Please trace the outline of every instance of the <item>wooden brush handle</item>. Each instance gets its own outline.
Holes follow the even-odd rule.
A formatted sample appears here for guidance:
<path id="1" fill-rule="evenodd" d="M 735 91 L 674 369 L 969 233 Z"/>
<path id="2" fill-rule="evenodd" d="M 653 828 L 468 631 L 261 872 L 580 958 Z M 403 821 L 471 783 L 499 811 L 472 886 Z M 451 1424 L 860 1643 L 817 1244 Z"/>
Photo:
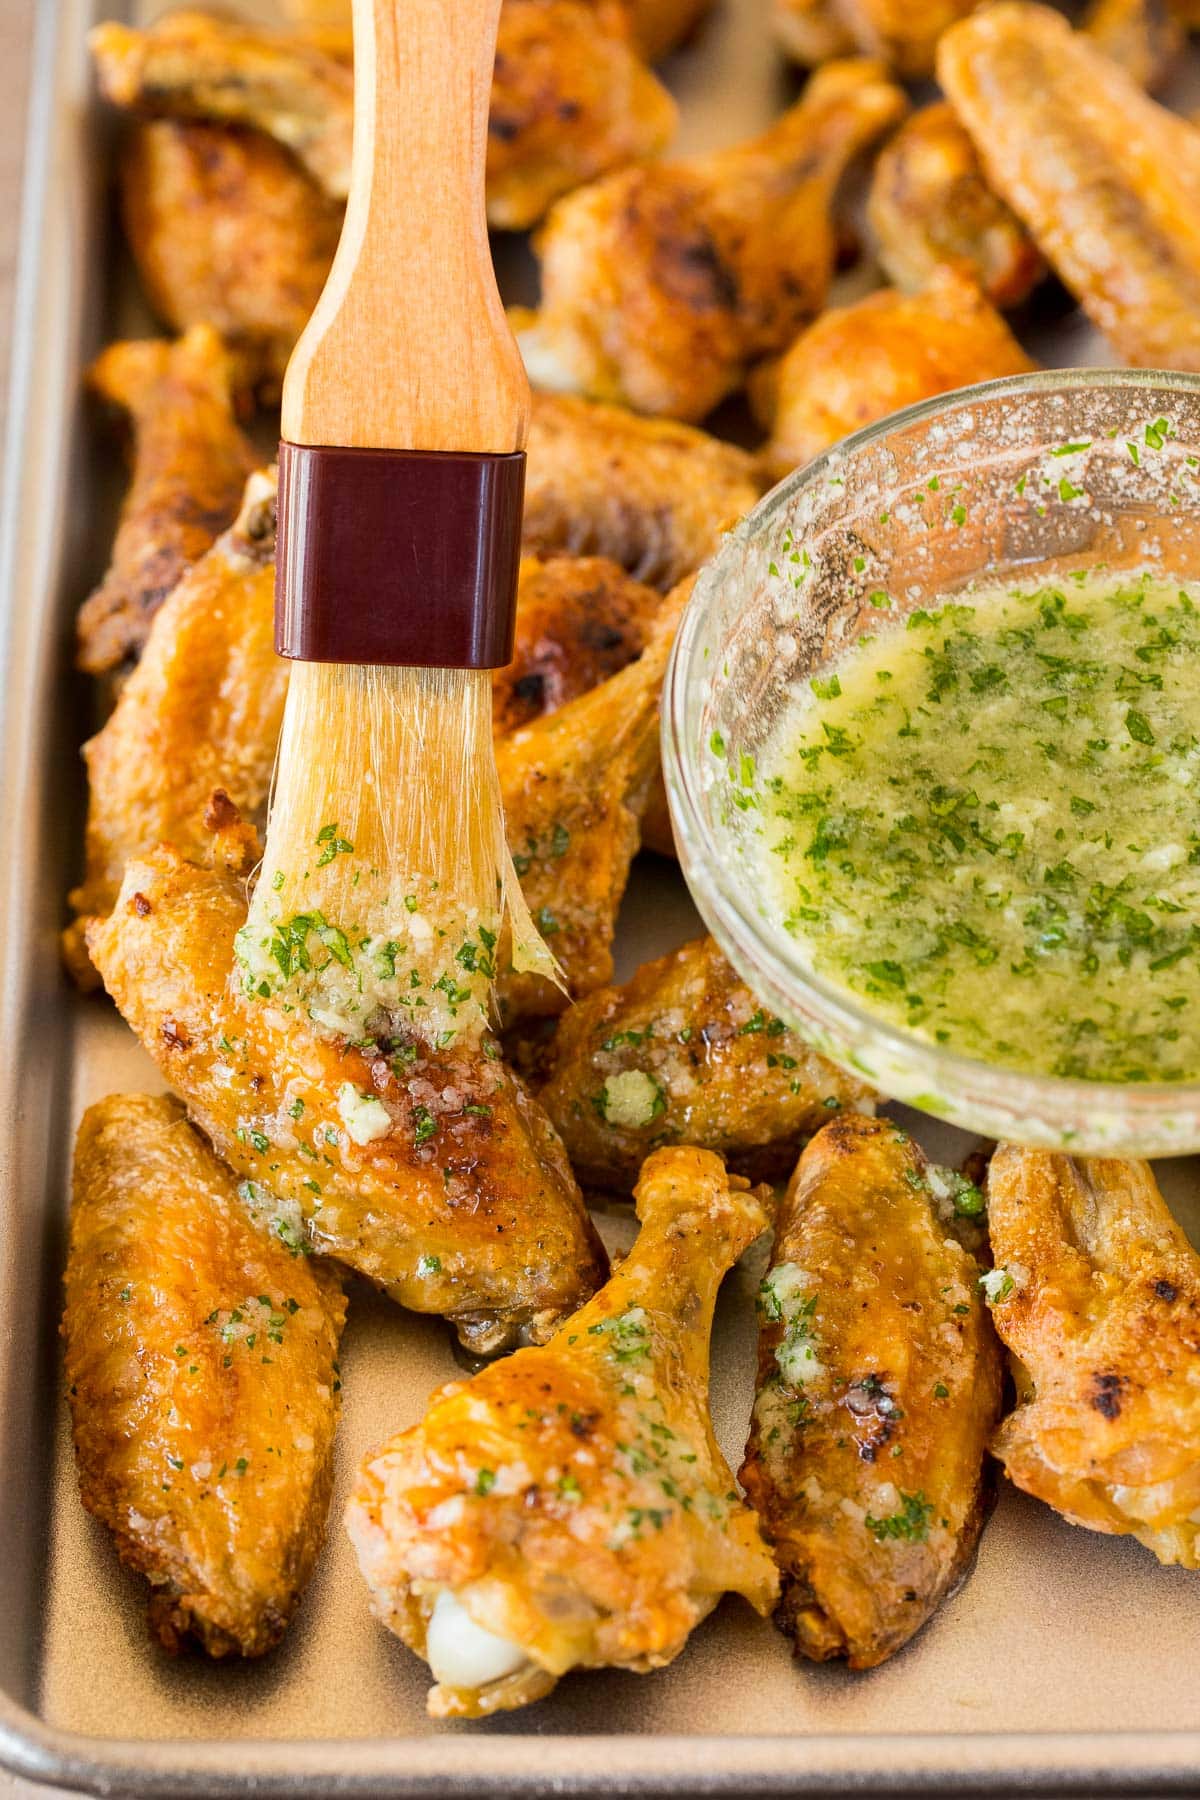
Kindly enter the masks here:
<path id="1" fill-rule="evenodd" d="M 524 447 L 529 409 L 529 384 L 496 287 L 487 235 L 484 190 L 488 114 L 500 0 L 353 0 L 355 101 L 351 186 L 343 232 L 325 289 L 288 365 L 282 396 L 282 435 L 293 443 L 368 448 L 510 452 Z"/>

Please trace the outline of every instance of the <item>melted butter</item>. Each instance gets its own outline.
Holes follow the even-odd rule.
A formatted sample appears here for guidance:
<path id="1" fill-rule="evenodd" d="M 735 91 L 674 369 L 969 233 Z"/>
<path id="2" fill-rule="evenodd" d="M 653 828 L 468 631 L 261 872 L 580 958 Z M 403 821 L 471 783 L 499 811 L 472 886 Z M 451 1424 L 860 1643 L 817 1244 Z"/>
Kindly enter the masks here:
<path id="1" fill-rule="evenodd" d="M 856 645 L 784 722 L 760 763 L 753 790 L 763 826 L 759 841 L 766 902 L 821 975 L 848 988 L 876 1013 L 958 1052 L 1030 1072 L 1108 1081 L 1178 1081 L 1200 1077 L 1200 607 L 1200 591 L 1149 577 L 1093 577 L 1055 587 L 978 591 Z"/>

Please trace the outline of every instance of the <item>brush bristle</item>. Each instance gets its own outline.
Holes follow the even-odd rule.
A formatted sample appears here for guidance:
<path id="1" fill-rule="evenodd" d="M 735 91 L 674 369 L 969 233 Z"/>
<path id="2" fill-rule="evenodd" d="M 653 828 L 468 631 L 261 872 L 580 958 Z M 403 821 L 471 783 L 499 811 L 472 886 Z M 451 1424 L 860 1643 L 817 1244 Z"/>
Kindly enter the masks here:
<path id="1" fill-rule="evenodd" d="M 407 1030 L 433 1046 L 486 1027 L 502 929 L 510 922 L 513 965 L 554 975 L 554 965 L 529 916 L 506 844 L 492 733 L 492 686 L 489 672 L 296 663 L 291 674 L 263 864 L 237 950 L 247 990 L 289 1006 L 303 1006 L 320 1028 L 359 1041 Z"/>

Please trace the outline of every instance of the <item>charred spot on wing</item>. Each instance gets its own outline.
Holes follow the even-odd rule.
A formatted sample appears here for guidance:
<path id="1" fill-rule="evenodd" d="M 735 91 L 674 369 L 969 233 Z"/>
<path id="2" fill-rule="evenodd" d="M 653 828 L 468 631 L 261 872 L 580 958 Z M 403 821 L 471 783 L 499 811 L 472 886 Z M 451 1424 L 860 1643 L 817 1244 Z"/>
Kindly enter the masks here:
<path id="1" fill-rule="evenodd" d="M 217 787 L 212 792 L 206 805 L 203 822 L 206 829 L 213 832 L 224 830 L 240 823 L 241 817 L 239 810 L 228 794 L 223 788 Z"/>
<path id="2" fill-rule="evenodd" d="M 150 915 L 153 910 L 152 904 L 144 893 L 137 891 L 132 895 L 128 904 L 129 910 L 137 916 L 143 918 Z"/>
<path id="3" fill-rule="evenodd" d="M 1178 1290 L 1172 1282 L 1166 1279 L 1157 1279 L 1154 1284 L 1155 1295 L 1160 1299 L 1168 1303 L 1173 1303 L 1178 1297 Z"/>
<path id="4" fill-rule="evenodd" d="M 164 1020 L 160 1028 L 160 1034 L 165 1044 L 172 1049 L 185 1050 L 190 1047 L 190 1039 L 185 1029 L 175 1021 L 169 1018 Z"/>
<path id="5" fill-rule="evenodd" d="M 1093 1392 L 1090 1404 L 1107 1419 L 1114 1420 L 1121 1414 L 1121 1390 L 1125 1384 L 1126 1377 L 1113 1373 L 1096 1373 L 1093 1378 Z"/>

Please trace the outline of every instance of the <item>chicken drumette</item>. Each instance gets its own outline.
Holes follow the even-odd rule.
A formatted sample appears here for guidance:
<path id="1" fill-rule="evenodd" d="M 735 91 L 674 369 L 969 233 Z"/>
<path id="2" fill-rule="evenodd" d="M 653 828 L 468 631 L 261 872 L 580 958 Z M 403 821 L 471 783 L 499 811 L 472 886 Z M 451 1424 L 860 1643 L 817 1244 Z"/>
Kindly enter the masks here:
<path id="1" fill-rule="evenodd" d="M 721 1277 L 768 1222 L 762 1202 L 706 1151 L 661 1150 L 646 1162 L 637 1190 L 640 1237 L 603 1290 L 541 1349 L 528 1350 L 438 1392 L 421 1422 L 366 1457 L 348 1508 L 347 1524 L 379 1618 L 430 1663 L 436 1682 L 427 1702 L 433 1716 L 481 1716 L 539 1699 L 571 1668 L 613 1666 L 645 1671 L 670 1662 L 725 1591 L 739 1592 L 764 1613 L 777 1593 L 774 1567 L 713 1436 L 708 1406 L 708 1341 Z"/>
<path id="2" fill-rule="evenodd" d="M 982 1211 L 982 1195 L 967 1179 L 930 1166 L 916 1144 L 893 1121 L 845 1115 L 823 1128 L 801 1157 L 780 1212 L 771 1266 L 762 1286 L 758 1392 L 742 1478 L 784 1577 L 777 1621 L 800 1654 L 816 1661 L 845 1656 L 853 1668 L 870 1668 L 894 1653 L 924 1624 L 968 1568 L 985 1516 L 985 1450 L 1000 1407 L 1000 1355 L 979 1290 L 979 1268 L 951 1233 L 954 1210 Z"/>
<path id="3" fill-rule="evenodd" d="M 150 1580 L 150 1627 L 168 1650 L 195 1639 L 211 1656 L 259 1656 L 281 1638 L 311 1571 L 323 1537 L 331 1483 L 331 1451 L 340 1405 L 337 1355 L 345 1303 L 334 1271 L 302 1254 L 303 1243 L 281 1217 L 273 1231 L 240 1201 L 234 1177 L 168 1097 L 111 1096 L 86 1112 L 77 1140 L 64 1317 L 65 1367 L 83 1504 L 113 1532 L 121 1559 Z"/>
<path id="4" fill-rule="evenodd" d="M 643 412 L 694 421 L 740 385 L 754 359 L 779 349 L 823 304 L 835 257 L 834 196 L 848 164 L 902 117 L 908 102 L 874 62 L 855 61 L 827 66 L 813 77 L 802 99 L 759 138 L 713 156 L 617 172 L 557 202 L 538 236 L 543 280 L 542 309 L 518 332 L 534 382 L 623 403 Z"/>
<path id="5" fill-rule="evenodd" d="M 119 342 L 108 347 L 91 367 L 87 378 L 94 393 L 122 409 L 130 425 L 132 471 L 106 577 L 81 608 L 78 621 L 78 663 L 89 674 L 109 674 L 138 659 L 156 611 L 181 577 L 233 520 L 255 457 L 234 419 L 231 360 L 213 329 L 200 324 L 178 341 Z"/>
<path id="6" fill-rule="evenodd" d="M 711 938 L 699 938 L 641 968 L 628 983 L 596 992 L 566 1013 L 544 1058 L 538 1094 L 561 1136 L 580 1180 L 595 1188 L 628 1191 L 648 1150 L 664 1143 L 690 1144 L 722 1154 L 734 1168 L 757 1179 L 780 1178 L 790 1170 L 801 1145 L 841 1108 L 870 1104 L 871 1090 L 818 1055 L 755 1000 Z"/>
<path id="7" fill-rule="evenodd" d="M 828 310 L 798 338 L 778 364 L 764 370 L 755 387 L 755 400 L 772 433 L 761 454 L 764 467 L 772 479 L 781 478 L 855 430 L 912 403 L 970 383 L 1026 372 L 1034 367 L 1001 318 L 967 274 L 945 267 L 936 270 L 925 288 L 914 296 L 884 289 L 846 307 Z"/>
<path id="8" fill-rule="evenodd" d="M 1079 1158 L 1004 1145 L 992 1158 L 987 1181 L 989 1230 L 996 1266 L 985 1280 L 995 1326 L 1012 1353 L 1019 1405 L 1001 1424 L 992 1447 L 1015 1484 L 1051 1504 L 1072 1522 L 1103 1532 L 1132 1534 L 1163 1562 L 1200 1569 L 1200 1258 L 1170 1213 L 1145 1162 Z"/>

